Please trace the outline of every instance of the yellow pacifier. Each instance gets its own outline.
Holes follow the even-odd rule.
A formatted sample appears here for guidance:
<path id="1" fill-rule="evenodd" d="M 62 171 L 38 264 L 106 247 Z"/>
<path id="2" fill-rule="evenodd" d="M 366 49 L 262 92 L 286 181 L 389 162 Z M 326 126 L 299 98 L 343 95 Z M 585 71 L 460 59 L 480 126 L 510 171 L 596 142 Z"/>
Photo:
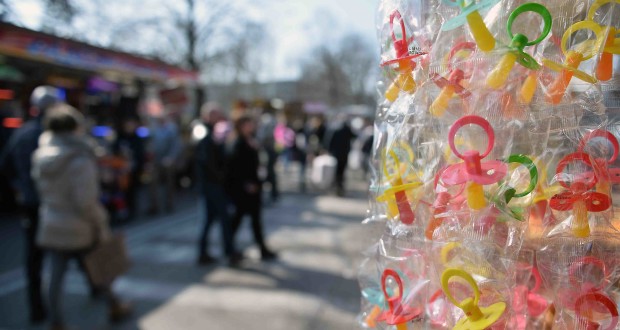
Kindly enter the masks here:
<path id="1" fill-rule="evenodd" d="M 457 307 L 464 311 L 466 317 L 459 320 L 453 328 L 455 330 L 482 330 L 491 326 L 501 318 L 506 308 L 506 302 L 498 302 L 486 307 L 479 307 L 480 292 L 477 284 L 470 274 L 460 269 L 450 268 L 444 271 L 441 278 L 441 286 L 447 298 Z M 463 279 L 470 285 L 474 292 L 474 297 L 469 297 L 459 302 L 453 296 L 449 288 L 449 280 L 453 277 L 457 277 Z"/>

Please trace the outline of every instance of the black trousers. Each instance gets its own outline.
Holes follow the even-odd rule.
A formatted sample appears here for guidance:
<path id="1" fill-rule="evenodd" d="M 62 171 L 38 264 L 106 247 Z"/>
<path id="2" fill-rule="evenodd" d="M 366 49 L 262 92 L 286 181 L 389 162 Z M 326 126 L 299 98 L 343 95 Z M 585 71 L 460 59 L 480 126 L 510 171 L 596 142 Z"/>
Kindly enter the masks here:
<path id="1" fill-rule="evenodd" d="M 238 230 L 245 215 L 250 215 L 252 230 L 255 242 L 259 247 L 261 251 L 267 251 L 268 249 L 265 243 L 262 222 L 262 211 L 260 197 L 260 192 L 255 195 L 244 194 L 244 198 L 235 198 L 235 206 L 236 210 L 232 222 L 232 228 L 233 238 L 234 238 Z"/>
<path id="2" fill-rule="evenodd" d="M 272 149 L 267 149 L 267 167 L 266 165 L 267 172 L 266 181 L 271 185 L 271 189 L 270 193 L 271 201 L 276 201 L 279 197 L 279 192 L 277 184 L 277 175 L 275 170 L 275 166 L 277 161 L 277 153 Z"/>
<path id="3" fill-rule="evenodd" d="M 27 278 L 27 291 L 29 308 L 31 319 L 40 318 L 45 314 L 45 310 L 42 295 L 41 284 L 41 277 L 44 252 L 36 243 L 36 238 L 39 222 L 39 213 L 38 206 L 24 206 L 23 208 L 26 218 L 23 224 L 25 239 L 25 267 Z"/>
<path id="4" fill-rule="evenodd" d="M 233 237 L 229 214 L 228 213 L 228 199 L 225 191 L 222 185 L 213 183 L 205 183 L 203 200 L 206 211 L 205 214 L 204 226 L 199 241 L 199 256 L 208 255 L 209 241 L 209 233 L 212 226 L 218 220 L 221 228 L 221 238 L 224 253 L 229 257 L 233 256 L 236 251 L 233 244 Z"/>
<path id="5" fill-rule="evenodd" d="M 340 190 L 344 190 L 345 174 L 346 169 L 348 164 L 348 157 L 337 157 L 336 173 L 335 178 L 335 184 L 336 188 Z"/>

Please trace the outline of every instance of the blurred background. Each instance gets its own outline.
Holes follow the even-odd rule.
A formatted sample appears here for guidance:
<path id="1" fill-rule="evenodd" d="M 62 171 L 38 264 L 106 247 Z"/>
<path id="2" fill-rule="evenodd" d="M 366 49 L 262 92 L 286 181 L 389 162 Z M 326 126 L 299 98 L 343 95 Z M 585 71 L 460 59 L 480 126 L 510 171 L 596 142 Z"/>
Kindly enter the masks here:
<path id="1" fill-rule="evenodd" d="M 85 117 L 87 134 L 94 142 L 98 162 L 103 204 L 109 213 L 113 229 L 124 232 L 133 268 L 113 284 L 120 296 L 134 303 L 134 312 L 130 320 L 110 325 L 77 266 L 72 264 L 65 286 L 64 313 L 68 323 L 78 329 L 352 329 L 359 306 L 359 292 L 355 276 L 362 245 L 359 225 L 367 213 L 367 161 L 371 150 L 379 56 L 375 24 L 376 0 L 228 0 L 191 0 L 171 1 L 149 0 L 0 0 L 0 155 L 15 132 L 32 118 L 30 95 L 38 85 L 56 86 L 59 99 L 77 108 Z M 263 223 L 269 246 L 279 254 L 274 262 L 262 262 L 248 225 L 243 224 L 235 241 L 245 255 L 240 267 L 228 267 L 223 258 L 207 265 L 197 262 L 200 230 L 204 227 L 204 208 L 200 199 L 196 149 L 209 130 L 200 110 L 205 103 L 217 104 L 227 118 L 220 133 L 225 141 L 235 119 L 248 115 L 256 122 L 260 164 L 258 172 L 263 188 Z M 0 175 L 0 329 L 46 329 L 46 323 L 32 324 L 29 319 L 24 265 L 25 245 L 17 192 L 6 175 Z M 157 172 L 156 142 L 168 128 L 174 127 L 172 184 L 160 181 Z M 222 253 L 220 231 L 211 229 L 209 247 L 216 258 Z M 49 264 L 43 263 L 43 286 L 49 279 Z M 338 178 L 337 168 L 344 166 L 344 178 Z M 158 196 L 163 192 L 167 199 L 162 203 Z"/>

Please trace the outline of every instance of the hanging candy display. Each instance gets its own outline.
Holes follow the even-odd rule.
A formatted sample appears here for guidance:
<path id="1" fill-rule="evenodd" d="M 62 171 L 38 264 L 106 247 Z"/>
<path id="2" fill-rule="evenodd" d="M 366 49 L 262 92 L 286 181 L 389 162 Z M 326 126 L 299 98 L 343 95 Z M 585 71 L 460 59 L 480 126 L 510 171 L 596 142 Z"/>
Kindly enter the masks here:
<path id="1" fill-rule="evenodd" d="M 483 0 L 381 0 L 377 24 L 384 70 L 378 103 L 373 151 L 372 204 L 366 224 L 380 222 L 387 229 L 367 244 L 377 248 L 367 256 L 359 273 L 363 306 L 358 319 L 362 328 L 393 329 L 617 329 L 620 268 L 620 242 L 615 187 L 620 181 L 618 114 L 603 103 L 620 90 L 620 77 L 616 66 L 620 52 L 620 0 L 553 1 Z"/>

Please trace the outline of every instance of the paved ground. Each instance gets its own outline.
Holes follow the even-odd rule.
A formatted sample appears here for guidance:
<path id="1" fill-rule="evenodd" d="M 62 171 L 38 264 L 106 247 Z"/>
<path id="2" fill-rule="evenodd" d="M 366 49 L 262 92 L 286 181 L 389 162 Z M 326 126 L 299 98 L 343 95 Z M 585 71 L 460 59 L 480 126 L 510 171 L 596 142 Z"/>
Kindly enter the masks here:
<path id="1" fill-rule="evenodd" d="M 66 279 L 65 312 L 68 322 L 78 329 L 146 329 L 151 330 L 190 329 L 352 329 L 356 327 L 354 319 L 359 307 L 359 293 L 355 276 L 361 244 L 360 239 L 363 230 L 360 224 L 367 208 L 363 182 L 359 179 L 349 197 L 342 198 L 310 192 L 305 194 L 294 192 L 295 184 L 283 182 L 285 194 L 277 204 L 266 208 L 264 214 L 270 245 L 280 253 L 280 260 L 270 263 L 260 263 L 257 249 L 253 247 L 248 223 L 242 227 L 238 241 L 246 250 L 247 259 L 239 269 L 231 269 L 222 264 L 205 267 L 196 267 L 196 242 L 201 223 L 197 204 L 190 200 L 174 214 L 136 222 L 124 227 L 134 265 L 130 272 L 115 283 L 115 289 L 124 297 L 135 302 L 135 318 L 111 327 L 105 319 L 105 307 L 102 302 L 91 300 L 82 275 L 74 267 Z M 24 281 L 19 266 L 20 242 L 17 221 L 8 219 L 0 223 L 0 329 L 45 329 L 45 327 L 28 327 L 25 305 Z M 214 238 L 212 242 L 213 251 L 219 250 L 220 243 Z M 218 227 L 211 233 L 216 236 Z"/>

